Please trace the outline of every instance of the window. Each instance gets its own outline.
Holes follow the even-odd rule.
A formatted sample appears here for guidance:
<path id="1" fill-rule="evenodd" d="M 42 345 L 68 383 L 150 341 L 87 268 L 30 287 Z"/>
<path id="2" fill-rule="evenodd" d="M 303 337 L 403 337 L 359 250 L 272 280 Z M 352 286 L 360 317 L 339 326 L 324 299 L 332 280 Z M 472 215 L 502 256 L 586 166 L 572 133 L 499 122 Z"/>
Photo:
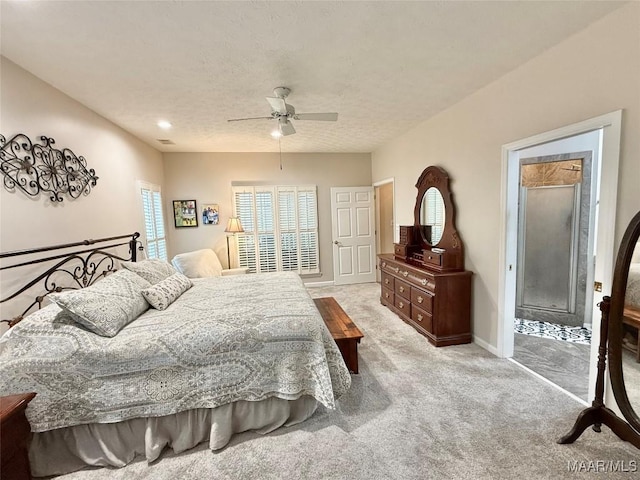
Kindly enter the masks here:
<path id="1" fill-rule="evenodd" d="M 167 255 L 165 227 L 162 206 L 162 198 L 159 186 L 142 182 L 138 182 L 142 199 L 142 203 L 145 227 L 146 254 L 148 258 L 156 258 L 164 260 L 168 260 Z"/>
<path id="2" fill-rule="evenodd" d="M 317 195 L 315 186 L 243 186 L 233 188 L 234 214 L 240 218 L 245 232 L 238 236 L 238 248 L 239 266 L 248 267 L 250 272 L 294 271 L 303 274 L 319 273 L 318 229 L 317 212 Z"/>

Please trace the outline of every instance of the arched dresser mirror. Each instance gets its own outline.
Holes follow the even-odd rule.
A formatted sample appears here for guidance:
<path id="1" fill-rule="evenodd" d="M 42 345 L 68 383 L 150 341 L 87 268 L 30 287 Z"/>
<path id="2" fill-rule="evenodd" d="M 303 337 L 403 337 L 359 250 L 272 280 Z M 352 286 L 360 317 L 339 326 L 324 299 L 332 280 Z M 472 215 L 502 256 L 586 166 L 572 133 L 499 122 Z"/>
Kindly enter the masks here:
<path id="1" fill-rule="evenodd" d="M 414 211 L 414 230 L 417 234 L 417 243 L 422 251 L 422 259 L 423 263 L 441 271 L 450 270 L 464 270 L 464 256 L 463 245 L 456 229 L 455 220 L 456 212 L 452 193 L 450 189 L 450 180 L 446 171 L 440 167 L 430 166 L 423 171 L 416 184 L 418 191 Z"/>
<path id="2" fill-rule="evenodd" d="M 414 225 L 401 226 L 399 243 L 394 244 L 394 254 L 379 254 L 381 277 L 381 302 L 428 339 L 433 345 L 441 346 L 471 342 L 471 272 L 464 270 L 464 256 L 463 245 L 455 226 L 455 208 L 448 175 L 444 169 L 431 165 L 423 171 L 416 184 L 418 191 L 414 208 Z"/>
<path id="3" fill-rule="evenodd" d="M 557 442 L 562 443 L 573 443 L 589 425 L 599 432 L 601 424 L 607 425 L 617 435 L 640 449 L 640 271 L 640 212 L 638 212 L 628 225 L 619 248 L 614 272 L 611 297 L 605 296 L 600 304 L 602 316 L 595 400 L 590 407 L 582 411 L 570 432 Z M 610 383 L 617 404 L 625 419 L 620 418 L 610 409 L 604 405 L 605 354 L 608 354 Z"/>

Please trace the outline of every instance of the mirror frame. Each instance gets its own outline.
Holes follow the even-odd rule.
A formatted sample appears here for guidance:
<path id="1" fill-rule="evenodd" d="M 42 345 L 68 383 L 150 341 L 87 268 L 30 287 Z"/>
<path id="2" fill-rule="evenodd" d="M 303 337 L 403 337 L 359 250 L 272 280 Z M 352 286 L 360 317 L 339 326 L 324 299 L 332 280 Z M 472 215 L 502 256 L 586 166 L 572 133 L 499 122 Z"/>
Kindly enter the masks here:
<path id="1" fill-rule="evenodd" d="M 613 279 L 609 317 L 608 338 L 608 357 L 611 385 L 618 407 L 629 424 L 635 431 L 640 433 L 640 418 L 630 403 L 626 389 L 623 375 L 622 360 L 623 315 L 628 275 L 632 256 L 640 235 L 640 212 L 638 212 L 629 223 L 619 247 Z"/>
<path id="2" fill-rule="evenodd" d="M 445 210 L 445 222 L 442 236 L 439 242 L 435 245 L 430 244 L 423 238 L 422 233 L 418 235 L 422 248 L 430 251 L 432 247 L 442 248 L 449 252 L 455 252 L 462 256 L 463 245 L 455 226 L 456 211 L 450 186 L 450 178 L 445 170 L 437 166 L 429 166 L 421 174 L 415 186 L 418 190 L 414 211 L 414 227 L 421 232 L 420 225 L 420 216 L 423 197 L 428 189 L 432 187 L 438 189 L 443 199 Z"/>

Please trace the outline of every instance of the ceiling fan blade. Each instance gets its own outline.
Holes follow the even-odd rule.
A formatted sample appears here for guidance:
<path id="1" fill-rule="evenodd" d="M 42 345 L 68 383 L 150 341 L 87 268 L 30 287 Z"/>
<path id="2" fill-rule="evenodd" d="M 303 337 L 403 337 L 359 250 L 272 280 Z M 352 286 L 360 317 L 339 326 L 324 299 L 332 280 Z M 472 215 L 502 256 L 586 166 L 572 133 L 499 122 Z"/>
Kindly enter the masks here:
<path id="1" fill-rule="evenodd" d="M 226 120 L 229 122 L 241 121 L 248 120 L 268 119 L 273 119 L 273 117 L 271 116 L 268 116 L 264 117 L 254 117 L 242 118 L 232 119 Z"/>
<path id="2" fill-rule="evenodd" d="M 286 115 L 287 113 L 287 107 L 284 99 L 283 98 L 273 97 L 266 97 L 266 99 L 269 103 L 270 104 L 273 111 L 281 114 Z"/>
<path id="3" fill-rule="evenodd" d="M 296 132 L 292 124 L 287 120 L 282 121 L 282 118 L 280 122 L 279 120 L 279 129 L 280 133 L 284 136 L 285 136 L 297 133 Z"/>
<path id="4" fill-rule="evenodd" d="M 304 120 L 325 121 L 337 121 L 338 117 L 338 113 L 298 113 L 293 116 L 294 119 L 299 120 Z"/>

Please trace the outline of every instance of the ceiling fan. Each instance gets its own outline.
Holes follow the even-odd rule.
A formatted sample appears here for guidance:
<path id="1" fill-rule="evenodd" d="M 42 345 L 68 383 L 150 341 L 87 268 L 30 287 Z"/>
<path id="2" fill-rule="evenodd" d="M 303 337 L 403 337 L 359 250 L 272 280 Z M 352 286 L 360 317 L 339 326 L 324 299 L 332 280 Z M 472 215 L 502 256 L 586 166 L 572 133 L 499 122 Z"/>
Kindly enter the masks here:
<path id="1" fill-rule="evenodd" d="M 278 132 L 283 136 L 294 134 L 296 132 L 290 120 L 338 121 L 338 113 L 296 113 L 295 108 L 291 105 L 286 103 L 285 100 L 292 90 L 286 87 L 276 87 L 273 91 L 275 97 L 265 97 L 271 107 L 272 111 L 270 116 L 229 119 L 228 122 L 263 119 L 277 119 L 278 123 Z"/>

